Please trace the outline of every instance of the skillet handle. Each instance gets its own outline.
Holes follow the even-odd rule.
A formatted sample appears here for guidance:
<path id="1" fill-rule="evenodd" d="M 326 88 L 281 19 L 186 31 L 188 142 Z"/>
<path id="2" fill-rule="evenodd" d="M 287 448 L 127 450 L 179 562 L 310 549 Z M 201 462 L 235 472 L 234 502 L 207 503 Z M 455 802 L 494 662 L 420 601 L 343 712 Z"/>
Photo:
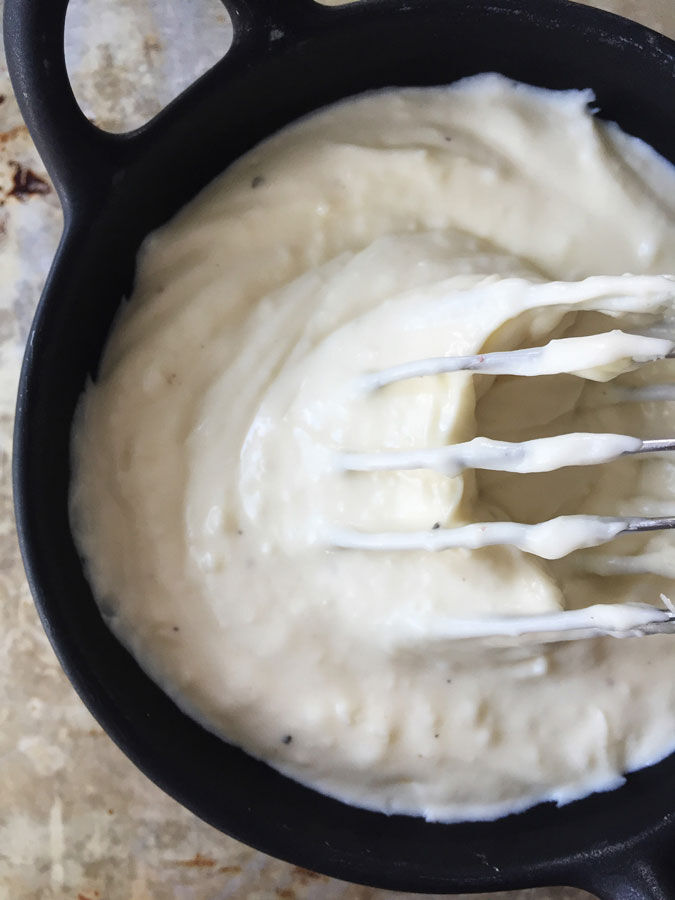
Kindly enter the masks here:
<path id="1" fill-rule="evenodd" d="M 632 859 L 632 850 L 626 850 L 615 862 L 616 867 L 595 869 L 590 879 L 585 879 L 584 888 L 593 893 L 601 900 L 675 900 L 675 865 L 670 854 L 653 849 L 651 859 Z"/>
<path id="2" fill-rule="evenodd" d="M 5 0 L 3 24 L 4 39 L 8 68 L 19 106 L 34 142 L 52 180 L 67 214 L 71 202 L 76 202 L 81 191 L 90 196 L 108 184 L 115 168 L 116 148 L 122 144 L 117 136 L 103 132 L 90 123 L 80 109 L 72 91 L 66 69 L 64 50 L 64 29 L 68 0 Z"/>
<path id="3" fill-rule="evenodd" d="M 283 38 L 287 33 L 296 33 L 308 20 L 324 18 L 336 12 L 312 0 L 221 0 L 226 7 L 231 17 L 235 34 L 235 41 L 240 40 L 259 40 L 272 41 Z"/>
<path id="4" fill-rule="evenodd" d="M 129 134 L 110 134 L 99 129 L 86 118 L 75 99 L 67 73 L 64 49 L 65 18 L 69 0 L 5 0 L 3 22 L 4 39 L 8 68 L 19 106 L 32 138 L 58 193 L 66 216 L 82 204 L 96 204 L 115 178 L 155 134 L 171 128 L 188 96 L 193 101 L 210 92 L 212 80 L 207 73 L 150 122 Z M 284 42 L 284 38 L 297 35 L 319 22 L 326 22 L 334 11 L 311 0 L 221 0 L 232 18 L 234 33 L 233 47 L 215 68 L 256 53 L 263 55 Z"/>

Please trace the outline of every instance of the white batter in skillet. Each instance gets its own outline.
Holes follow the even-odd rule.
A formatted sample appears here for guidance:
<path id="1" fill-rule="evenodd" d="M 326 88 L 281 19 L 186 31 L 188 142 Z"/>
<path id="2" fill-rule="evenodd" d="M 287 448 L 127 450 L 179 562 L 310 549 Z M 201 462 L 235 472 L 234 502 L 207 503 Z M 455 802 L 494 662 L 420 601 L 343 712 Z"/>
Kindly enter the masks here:
<path id="1" fill-rule="evenodd" d="M 675 402 L 635 402 L 637 386 L 675 383 L 675 361 L 652 362 L 629 372 L 634 339 L 617 335 L 608 358 L 593 338 L 562 357 L 562 373 L 533 377 L 451 374 L 402 381 L 372 392 L 353 391 L 361 374 L 414 359 L 545 345 L 549 340 L 617 331 L 671 347 L 675 260 L 675 171 L 648 147 L 594 118 L 590 92 L 551 93 L 486 74 L 448 88 L 396 90 L 355 98 L 300 122 L 251 151 L 143 245 L 135 290 L 111 333 L 97 382 L 83 396 L 73 433 L 72 523 L 100 608 L 115 633 L 180 705 L 211 729 L 306 784 L 357 805 L 448 820 L 493 817 L 550 797 L 562 801 L 620 784 L 624 772 L 656 761 L 675 748 L 675 640 L 667 636 L 622 641 L 606 638 L 510 654 L 446 639 L 454 617 L 544 613 L 628 600 L 660 604 L 660 593 L 675 594 L 674 538 L 668 533 L 618 538 L 612 543 L 548 560 L 511 546 L 431 552 L 334 549 L 329 540 L 341 532 L 415 531 L 502 520 L 530 524 L 566 514 L 675 514 L 675 468 L 667 456 L 629 458 L 595 467 L 524 474 L 465 469 L 343 472 L 339 452 L 415 450 L 484 438 L 513 441 L 592 431 L 646 438 L 675 436 Z M 544 557 L 587 542 L 584 534 L 552 531 L 535 546 Z M 573 448 L 554 442 L 545 450 L 564 462 Z"/>

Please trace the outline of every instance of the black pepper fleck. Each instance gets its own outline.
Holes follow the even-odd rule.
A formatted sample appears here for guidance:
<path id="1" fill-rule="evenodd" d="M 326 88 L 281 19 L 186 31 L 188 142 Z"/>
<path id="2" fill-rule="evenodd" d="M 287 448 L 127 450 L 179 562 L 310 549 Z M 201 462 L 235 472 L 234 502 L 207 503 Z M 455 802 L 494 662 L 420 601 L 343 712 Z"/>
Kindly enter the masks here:
<path id="1" fill-rule="evenodd" d="M 436 530 L 440 528 L 440 522 L 436 522 L 432 527 L 432 530 Z"/>
<path id="2" fill-rule="evenodd" d="M 282 738 L 282 743 L 286 745 L 290 744 L 293 740 L 292 735 L 287 735 Z"/>
<path id="3" fill-rule="evenodd" d="M 265 183 L 264 177 L 260 175 L 256 175 L 251 182 L 251 189 L 255 189 L 259 187 Z"/>

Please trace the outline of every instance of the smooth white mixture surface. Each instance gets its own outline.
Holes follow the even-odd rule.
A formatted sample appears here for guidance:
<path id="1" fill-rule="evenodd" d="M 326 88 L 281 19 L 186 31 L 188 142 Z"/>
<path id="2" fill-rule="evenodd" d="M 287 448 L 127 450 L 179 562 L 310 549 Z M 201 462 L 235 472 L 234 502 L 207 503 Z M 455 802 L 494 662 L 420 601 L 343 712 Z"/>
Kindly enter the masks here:
<path id="1" fill-rule="evenodd" d="M 431 536 L 475 523 L 530 525 L 559 517 L 675 514 L 675 469 L 668 455 L 631 456 L 598 465 L 547 470 L 587 452 L 604 460 L 637 446 L 634 440 L 675 436 L 675 360 L 661 359 L 674 347 L 675 249 L 675 171 L 646 146 L 592 117 L 592 94 L 540 92 L 489 74 L 448 88 L 399 90 L 364 96 L 323 111 L 276 136 L 243 158 L 146 243 L 140 257 L 136 288 L 111 334 L 97 382 L 86 389 L 73 432 L 72 524 L 99 603 L 112 629 L 181 706 L 215 731 L 308 785 L 359 805 L 450 820 L 496 816 L 551 797 L 562 801 L 621 783 L 622 773 L 657 760 L 675 748 L 675 638 L 599 639 L 513 651 L 452 639 L 456 620 L 562 612 L 597 604 L 661 603 L 660 594 L 675 595 L 674 537 L 668 532 L 625 536 L 596 548 L 574 520 L 539 533 L 529 553 L 511 545 L 443 550 L 337 549 L 338 538 L 415 533 Z M 379 380 L 376 372 L 427 359 L 549 346 L 517 358 L 516 368 L 491 368 Z M 578 438 L 531 445 L 524 451 L 530 473 L 470 468 L 494 458 L 495 440 L 517 443 L 569 433 Z M 347 471 L 382 454 L 426 452 L 424 466 Z M 598 450 L 580 436 L 594 431 L 608 435 Z"/>

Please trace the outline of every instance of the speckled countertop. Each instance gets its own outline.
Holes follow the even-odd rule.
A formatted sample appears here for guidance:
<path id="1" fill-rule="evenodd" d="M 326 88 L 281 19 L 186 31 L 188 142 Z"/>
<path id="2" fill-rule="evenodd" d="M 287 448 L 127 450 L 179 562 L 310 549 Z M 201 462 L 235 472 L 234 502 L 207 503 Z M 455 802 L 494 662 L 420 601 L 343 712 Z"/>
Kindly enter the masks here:
<path id="1" fill-rule="evenodd" d="M 37 619 L 20 563 L 12 514 L 10 466 L 14 400 L 22 352 L 30 321 L 62 225 L 59 205 L 20 118 L 3 62 L 0 58 L 0 798 L 0 900 L 62 900 L 239 900 L 383 900 L 406 896 L 343 884 L 278 862 L 217 833 L 166 796 L 134 768 L 89 715 L 63 675 Z M 68 60 L 75 91 L 86 113 L 102 127 L 120 131 L 140 124 L 222 55 L 230 40 L 230 24 L 218 0 L 72 0 L 68 18 Z M 675 0 L 604 0 L 595 4 L 634 18 L 675 37 Z M 589 896 L 575 890 L 557 888 L 490 896 L 492 900 L 578 900 Z"/>

